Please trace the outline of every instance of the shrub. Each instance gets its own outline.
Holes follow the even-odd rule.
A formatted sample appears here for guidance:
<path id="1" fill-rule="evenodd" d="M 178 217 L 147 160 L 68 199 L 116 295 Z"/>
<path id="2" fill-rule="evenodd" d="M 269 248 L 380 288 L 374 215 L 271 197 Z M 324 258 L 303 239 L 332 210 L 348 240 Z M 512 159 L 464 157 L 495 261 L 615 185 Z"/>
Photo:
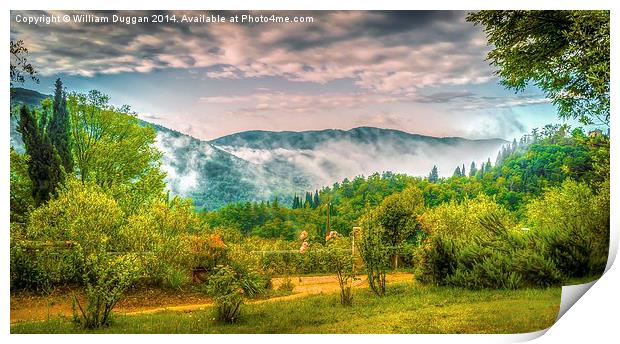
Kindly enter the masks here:
<path id="1" fill-rule="evenodd" d="M 383 228 L 376 222 L 376 215 L 372 212 L 365 213 L 360 221 L 362 228 L 359 238 L 356 242 L 359 253 L 365 263 L 369 286 L 376 295 L 381 296 L 385 294 L 386 273 L 390 266 L 390 257 L 392 253 L 392 248 L 383 239 L 385 233 Z"/>
<path id="2" fill-rule="evenodd" d="M 109 324 L 111 312 L 115 305 L 121 298 L 126 289 L 132 285 L 139 275 L 140 267 L 135 255 L 131 254 L 116 257 L 107 255 L 106 253 L 92 253 L 85 257 L 85 266 L 83 278 L 85 287 L 86 301 L 84 307 L 75 296 L 73 299 L 73 318 L 75 322 L 85 328 L 95 328 Z"/>
<path id="3" fill-rule="evenodd" d="M 126 289 L 132 284 L 139 274 L 140 266 L 138 259 L 134 254 L 118 255 L 110 254 L 123 246 L 123 236 L 120 230 L 123 214 L 115 201 L 97 186 L 89 183 L 83 184 L 76 181 L 69 181 L 65 188 L 61 190 L 57 198 L 53 199 L 33 212 L 26 233 L 27 237 L 43 244 L 56 243 L 60 240 L 70 244 L 74 255 L 76 271 L 80 271 L 80 280 L 85 287 L 86 301 L 84 306 L 74 298 L 75 305 L 74 318 L 76 322 L 87 328 L 94 328 L 108 324 L 112 310 Z"/>
<path id="4" fill-rule="evenodd" d="M 350 249 L 350 245 L 338 235 L 336 231 L 331 231 L 326 238 L 325 250 L 331 270 L 335 271 L 338 280 L 340 291 L 340 301 L 343 306 L 351 306 L 353 298 L 352 291 L 352 285 L 355 275 L 353 272 L 353 260 Z"/>
<path id="5" fill-rule="evenodd" d="M 552 260 L 566 277 L 574 277 L 597 276 L 603 272 L 607 261 L 609 242 L 609 181 L 603 182 L 599 192 L 596 196 L 587 184 L 568 180 L 558 187 L 547 189 L 541 197 L 531 202 L 527 207 L 527 218 L 532 231 L 541 237 L 546 255 Z"/>
<path id="6" fill-rule="evenodd" d="M 216 273 L 211 276 L 207 285 L 206 291 L 215 298 L 216 310 L 216 316 L 218 320 L 231 323 L 236 321 L 240 311 L 240 307 L 243 302 L 243 289 L 241 288 L 237 274 L 231 267 L 223 266 L 218 269 Z"/>
<path id="7" fill-rule="evenodd" d="M 75 251 L 72 247 L 59 247 L 38 245 L 32 242 L 21 240 L 15 240 L 11 237 L 10 256 L 10 276 L 11 290 L 28 290 L 33 292 L 45 294 L 49 292 L 56 286 L 77 283 L 81 282 L 81 272 L 82 268 L 80 260 Z"/>
<path id="8" fill-rule="evenodd" d="M 121 228 L 120 232 L 122 251 L 143 252 L 140 258 L 145 269 L 143 278 L 159 286 L 179 288 L 193 280 L 200 280 L 202 274 L 210 272 L 221 259 L 225 258 L 225 246 L 221 238 L 218 234 L 207 233 L 191 206 L 191 202 L 176 197 L 169 201 L 156 200 L 139 209 L 136 213 L 129 217 L 126 224 Z"/>
<path id="9" fill-rule="evenodd" d="M 524 286 L 536 286 L 545 287 L 562 283 L 563 277 L 555 264 L 546 254 L 541 244 L 541 236 L 533 231 L 524 231 L 517 228 L 511 214 L 484 195 L 475 199 L 441 205 L 427 212 L 423 217 L 424 228 L 429 236 L 416 252 L 418 270 L 415 277 L 424 282 L 440 285 L 450 285 L 475 289 L 482 288 L 493 288 L 514 289 Z"/>
<path id="10" fill-rule="evenodd" d="M 264 292 L 264 282 L 258 273 L 240 266 L 220 265 L 216 267 L 216 271 L 209 279 L 204 289 L 208 294 L 214 297 L 216 314 L 216 318 L 220 321 L 231 323 L 236 322 L 239 315 L 241 306 L 244 300 L 244 296 L 253 297 Z"/>
<path id="11" fill-rule="evenodd" d="M 418 250 L 416 256 L 416 260 L 418 261 L 416 278 L 422 282 L 440 285 L 445 284 L 446 278 L 455 272 L 457 265 L 457 250 L 453 241 L 449 239 L 445 239 L 440 235 L 436 235 L 435 237 L 427 239 Z"/>

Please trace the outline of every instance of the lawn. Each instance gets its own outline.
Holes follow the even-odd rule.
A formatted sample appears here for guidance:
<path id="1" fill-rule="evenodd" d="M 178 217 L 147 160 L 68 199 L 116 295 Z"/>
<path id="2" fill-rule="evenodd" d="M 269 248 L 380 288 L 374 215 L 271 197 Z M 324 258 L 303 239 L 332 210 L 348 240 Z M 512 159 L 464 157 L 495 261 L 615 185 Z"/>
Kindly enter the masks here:
<path id="1" fill-rule="evenodd" d="M 397 282 L 389 285 L 387 295 L 381 298 L 376 297 L 367 289 L 356 289 L 352 308 L 339 305 L 337 294 L 314 295 L 292 300 L 285 300 L 244 305 L 241 318 L 236 324 L 223 324 L 215 322 L 211 310 L 188 312 L 177 312 L 167 311 L 154 314 L 132 315 L 116 315 L 111 326 L 93 331 L 86 331 L 75 327 L 70 320 L 59 318 L 42 322 L 19 323 L 11 326 L 11 333 L 256 333 L 517 333 L 537 331 L 552 326 L 558 313 L 562 288 L 509 290 L 483 290 L 475 291 L 457 288 L 423 286 L 415 282 Z"/>

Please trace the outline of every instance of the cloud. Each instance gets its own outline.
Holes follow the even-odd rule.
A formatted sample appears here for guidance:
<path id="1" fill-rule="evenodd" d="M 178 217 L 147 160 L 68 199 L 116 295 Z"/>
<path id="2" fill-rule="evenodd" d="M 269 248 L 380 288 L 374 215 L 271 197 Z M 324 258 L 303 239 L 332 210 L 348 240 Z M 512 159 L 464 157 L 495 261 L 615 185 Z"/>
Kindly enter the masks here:
<path id="1" fill-rule="evenodd" d="M 276 12 L 277 15 L 313 16 L 315 22 L 300 24 L 241 24 L 231 23 L 189 24 L 183 23 L 122 25 L 117 23 L 99 24 L 59 23 L 50 25 L 28 25 L 15 22 L 15 15 L 71 14 L 88 12 L 70 12 L 12 11 L 11 38 L 25 41 L 41 74 L 46 75 L 65 73 L 86 76 L 132 72 L 145 73 L 168 68 L 207 68 L 206 77 L 216 79 L 231 79 L 276 76 L 292 81 L 310 82 L 323 84 L 337 79 L 352 78 L 360 89 L 381 93 L 403 93 L 431 85 L 480 83 L 490 79 L 489 66 L 482 60 L 487 49 L 482 32 L 464 21 L 465 12 L 441 11 L 370 11 Z M 97 15 L 149 15 L 153 12 L 120 12 L 100 11 L 91 13 Z M 181 16 L 185 14 L 197 15 L 205 12 L 172 12 L 167 14 Z"/>
<path id="2" fill-rule="evenodd" d="M 289 113 L 308 114 L 320 112 L 327 110 L 360 108 L 370 104 L 381 104 L 412 100 L 416 98 L 413 94 L 403 95 L 385 95 L 373 93 L 336 93 L 308 94 L 297 92 L 277 92 L 265 90 L 256 93 L 245 95 L 217 96 L 206 96 L 199 99 L 199 103 L 210 104 L 223 104 L 232 105 L 227 114 L 232 115 L 249 115 L 256 114 L 262 111 L 268 111 L 282 113 Z"/>

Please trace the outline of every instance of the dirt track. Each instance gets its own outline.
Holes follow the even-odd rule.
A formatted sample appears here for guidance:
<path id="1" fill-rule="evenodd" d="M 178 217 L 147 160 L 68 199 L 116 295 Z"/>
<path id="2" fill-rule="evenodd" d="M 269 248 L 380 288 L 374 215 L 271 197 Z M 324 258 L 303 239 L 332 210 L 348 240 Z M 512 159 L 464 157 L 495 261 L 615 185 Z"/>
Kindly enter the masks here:
<path id="1" fill-rule="evenodd" d="M 156 289 L 137 289 L 129 292 L 123 300 L 116 306 L 115 311 L 120 314 L 131 315 L 154 313 L 162 311 L 181 311 L 185 312 L 203 309 L 211 306 L 211 300 L 199 292 L 191 291 L 168 291 Z M 11 309 L 10 314 L 11 324 L 26 321 L 44 320 L 48 318 L 61 317 L 71 317 L 72 311 L 72 292 L 68 290 L 54 292 L 49 296 L 40 296 L 28 294 L 11 295 Z M 293 293 L 290 295 L 250 301 L 249 304 L 293 299 L 309 295 L 325 293 L 333 293 L 339 290 L 336 276 L 315 276 L 291 277 L 291 281 L 294 285 Z M 402 272 L 387 275 L 387 283 L 413 279 L 413 274 Z M 354 286 L 358 288 L 367 288 L 366 275 L 359 275 L 358 279 L 354 281 Z M 275 290 L 283 283 L 284 278 L 274 278 L 272 283 Z"/>

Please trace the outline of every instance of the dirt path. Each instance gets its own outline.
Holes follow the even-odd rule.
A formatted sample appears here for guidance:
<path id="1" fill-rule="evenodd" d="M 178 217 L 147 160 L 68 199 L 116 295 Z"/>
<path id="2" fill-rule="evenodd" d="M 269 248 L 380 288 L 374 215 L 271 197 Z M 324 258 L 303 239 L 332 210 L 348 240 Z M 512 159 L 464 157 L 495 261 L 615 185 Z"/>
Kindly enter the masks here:
<path id="1" fill-rule="evenodd" d="M 172 291 L 156 289 L 139 288 L 129 291 L 116 307 L 115 312 L 119 314 L 132 315 L 149 314 L 164 311 L 175 311 L 188 312 L 204 309 L 212 305 L 211 299 L 196 291 Z M 10 315 L 11 323 L 42 320 L 58 317 L 71 317 L 72 311 L 72 290 L 58 290 L 47 296 L 42 296 L 23 293 L 11 295 L 11 308 Z M 299 298 L 309 295 L 338 292 L 339 288 L 336 276 L 313 276 L 291 277 L 291 281 L 294 286 L 292 294 L 260 300 L 247 301 L 248 304 L 254 304 Z M 414 277 L 411 273 L 398 272 L 387 275 L 387 283 L 410 280 Z M 360 275 L 353 285 L 358 288 L 367 288 L 366 275 Z M 286 279 L 283 278 L 272 278 L 273 289 L 277 289 Z"/>

